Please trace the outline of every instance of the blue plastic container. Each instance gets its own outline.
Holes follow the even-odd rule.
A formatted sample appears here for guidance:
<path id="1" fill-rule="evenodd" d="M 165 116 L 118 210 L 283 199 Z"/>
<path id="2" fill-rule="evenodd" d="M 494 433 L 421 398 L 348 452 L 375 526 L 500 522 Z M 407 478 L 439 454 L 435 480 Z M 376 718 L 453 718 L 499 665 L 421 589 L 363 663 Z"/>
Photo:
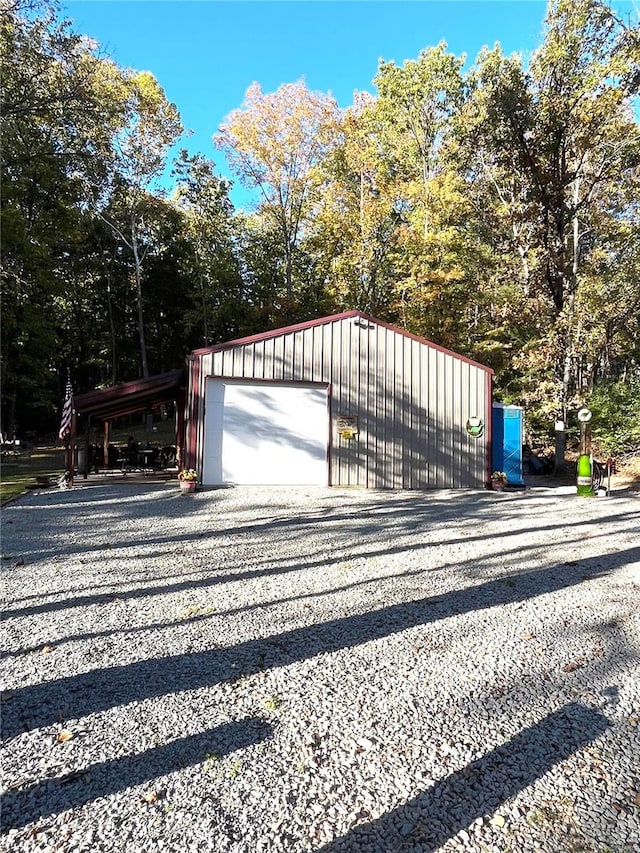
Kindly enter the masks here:
<path id="1" fill-rule="evenodd" d="M 492 471 L 504 471 L 507 476 L 507 483 L 514 485 L 524 485 L 522 451 L 524 431 L 524 409 L 518 406 L 494 403 L 492 407 Z"/>

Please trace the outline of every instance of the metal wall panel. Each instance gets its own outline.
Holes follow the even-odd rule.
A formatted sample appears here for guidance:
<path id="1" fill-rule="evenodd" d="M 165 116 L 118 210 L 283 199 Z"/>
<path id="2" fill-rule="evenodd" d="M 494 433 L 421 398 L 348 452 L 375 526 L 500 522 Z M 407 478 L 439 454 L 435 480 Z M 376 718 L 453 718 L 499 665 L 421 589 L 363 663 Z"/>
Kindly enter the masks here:
<path id="1" fill-rule="evenodd" d="M 269 337 L 252 339 L 195 356 L 200 359 L 196 405 L 200 453 L 203 445 L 204 385 L 207 375 L 283 381 L 325 382 L 331 385 L 331 484 L 375 488 L 481 488 L 486 480 L 487 432 L 480 438 L 472 438 L 465 429 L 469 416 L 490 417 L 488 370 L 443 349 L 358 315 L 335 319 Z M 358 417 L 359 433 L 351 440 L 340 437 L 335 426 L 338 415 Z"/>

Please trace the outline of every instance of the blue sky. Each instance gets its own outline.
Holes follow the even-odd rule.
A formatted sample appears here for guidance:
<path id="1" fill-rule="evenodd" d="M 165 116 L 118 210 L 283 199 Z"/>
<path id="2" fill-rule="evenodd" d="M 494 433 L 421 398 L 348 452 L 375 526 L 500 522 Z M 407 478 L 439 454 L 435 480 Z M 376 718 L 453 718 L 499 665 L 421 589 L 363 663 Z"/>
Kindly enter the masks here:
<path id="1" fill-rule="evenodd" d="M 540 42 L 546 3 L 539 0 L 452 0 L 441 2 L 418 0 L 232 0 L 63 0 L 62 13 L 74 21 L 74 30 L 98 39 L 104 51 L 121 65 L 152 72 L 181 113 L 184 125 L 193 132 L 180 146 L 214 159 L 219 173 L 230 175 L 222 154 L 214 148 L 211 138 L 228 113 L 241 105 L 247 87 L 256 80 L 265 92 L 272 92 L 281 84 L 304 78 L 309 89 L 331 92 L 343 108 L 351 103 L 354 90 L 371 90 L 379 58 L 401 62 L 418 57 L 420 50 L 444 40 L 455 55 L 465 53 L 471 64 L 482 46 L 500 42 L 505 52 L 531 52 Z M 242 190 L 236 186 L 231 195 L 236 204 L 244 201 Z"/>

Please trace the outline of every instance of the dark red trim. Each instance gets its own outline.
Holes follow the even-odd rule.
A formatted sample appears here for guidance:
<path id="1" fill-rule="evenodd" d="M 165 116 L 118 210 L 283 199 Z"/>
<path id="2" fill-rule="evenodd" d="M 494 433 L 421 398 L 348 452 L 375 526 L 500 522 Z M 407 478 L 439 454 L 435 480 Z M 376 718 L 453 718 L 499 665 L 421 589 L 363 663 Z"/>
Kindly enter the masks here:
<path id="1" fill-rule="evenodd" d="M 186 437 L 185 420 L 187 401 L 187 394 L 185 389 L 181 389 L 176 404 L 176 416 L 175 420 L 176 426 L 176 456 L 179 468 L 184 468 L 183 461 L 185 459 L 186 445 Z"/>
<path id="2" fill-rule="evenodd" d="M 198 349 L 193 352 L 193 356 L 198 356 L 222 351 L 235 347 L 259 342 L 283 335 L 350 318 L 359 318 L 369 323 L 373 323 L 410 339 L 426 345 L 436 350 L 483 370 L 492 375 L 494 371 L 489 367 L 432 342 L 427 339 L 414 334 L 386 322 L 370 316 L 358 310 L 353 310 L 293 325 L 246 337 L 219 344 L 212 347 Z"/>
<path id="3" fill-rule="evenodd" d="M 74 410 L 72 414 L 71 428 L 68 439 L 67 452 L 67 470 L 68 474 L 67 485 L 70 489 L 73 486 L 75 469 L 75 454 L 77 431 L 77 415 L 75 409 L 75 400 L 74 403 Z"/>
<path id="4" fill-rule="evenodd" d="M 489 489 L 491 485 L 492 461 L 492 424 L 493 402 L 492 396 L 493 386 L 493 373 L 486 375 L 486 401 L 487 413 L 485 418 L 486 432 L 486 485 Z"/>
<path id="5" fill-rule="evenodd" d="M 332 452 L 332 441 L 333 433 L 332 426 L 333 422 L 332 413 L 332 386 L 329 382 L 327 386 L 327 397 L 329 429 L 327 448 L 327 486 L 332 486 L 331 468 Z"/>
<path id="6" fill-rule="evenodd" d="M 83 415 L 92 415 L 101 419 L 111 419 L 131 412 L 143 410 L 147 407 L 174 400 L 186 381 L 186 372 L 183 369 L 128 382 L 74 396 L 73 404 L 76 412 Z"/>
<path id="7" fill-rule="evenodd" d="M 191 385 L 191 395 L 188 401 L 189 409 L 189 422 L 187 427 L 188 433 L 188 444 L 184 467 L 192 468 L 196 468 L 197 464 L 197 456 L 199 456 L 199 449 L 197 446 L 197 431 L 198 421 L 200 417 L 200 408 L 198 404 L 201 395 L 199 386 L 200 380 L 200 375 L 201 357 L 191 357 L 192 364 L 190 371 L 193 378 Z M 202 427 L 204 432 L 204 415 Z"/>
<path id="8" fill-rule="evenodd" d="M 272 330 L 223 343 L 209 347 L 195 350 L 193 354 L 198 355 L 218 352 L 233 347 L 263 341 L 281 335 L 303 330 L 347 318 L 358 316 L 364 316 L 358 311 L 348 311 L 343 313 L 313 320 L 303 322 L 293 325 Z"/>
<path id="9" fill-rule="evenodd" d="M 480 369 L 491 375 L 495 372 L 489 367 L 435 343 L 423 337 L 414 334 L 388 323 L 358 312 L 361 317 L 370 322 L 376 323 L 381 326 L 410 339 L 430 347 L 434 349 Z"/>

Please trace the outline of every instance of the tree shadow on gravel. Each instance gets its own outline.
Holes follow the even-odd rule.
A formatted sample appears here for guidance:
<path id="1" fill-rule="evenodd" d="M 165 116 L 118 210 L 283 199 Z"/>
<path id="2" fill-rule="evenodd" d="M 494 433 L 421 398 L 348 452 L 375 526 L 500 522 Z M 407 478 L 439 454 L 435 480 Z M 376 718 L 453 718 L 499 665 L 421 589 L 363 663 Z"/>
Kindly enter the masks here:
<path id="1" fill-rule="evenodd" d="M 507 605 L 566 589 L 586 579 L 583 567 L 563 565 L 525 572 L 438 595 L 409 601 L 358 614 L 298 628 L 275 635 L 243 642 L 231 647 L 181 654 L 95 670 L 17 689 L 6 704 L 2 718 L 3 737 L 11 737 L 26 731 L 67 719 L 79 719 L 86 715 L 133 702 L 213 685 L 225 681 L 235 682 L 240 677 L 382 639 L 415 627 L 479 610 Z M 606 567 L 590 571 L 588 578 L 605 576 L 616 568 L 640 558 L 640 546 L 608 555 Z"/>
<path id="2" fill-rule="evenodd" d="M 2 831 L 24 826 L 41 818 L 82 806 L 92 801 L 202 762 L 209 755 L 220 757 L 266 740 L 272 735 L 272 727 L 266 720 L 256 717 L 226 723 L 216 728 L 174 740 L 169 743 L 142 752 L 96 763 L 61 776 L 32 783 L 20 783 L 20 790 L 10 790 L 3 796 Z"/>
<path id="3" fill-rule="evenodd" d="M 317 853 L 377 853 L 381 851 L 433 853 L 478 818 L 492 813 L 509 798 L 514 796 L 579 749 L 605 733 L 611 724 L 602 714 L 576 703 L 570 703 L 515 736 L 510 740 L 437 783 L 419 796 L 376 820 L 356 826 L 343 836 L 322 847 Z"/>
<path id="4" fill-rule="evenodd" d="M 32 503 L 16 506 L 5 524 L 26 519 L 30 527 L 37 521 L 39 534 L 37 550 L 22 549 L 19 556 L 27 563 L 80 553 L 103 552 L 107 547 L 114 557 L 124 550 L 156 547 L 171 556 L 178 542 L 182 547 L 207 537 L 213 540 L 235 537 L 278 535 L 287 539 L 305 541 L 312 535 L 336 536 L 338 540 L 347 533 L 355 539 L 386 541 L 436 526 L 450 530 L 457 525 L 473 525 L 474 532 L 465 541 L 481 541 L 495 538 L 495 532 L 482 532 L 483 520 L 516 521 L 502 536 L 512 538 L 540 523 L 540 501 L 519 496 L 511 498 L 489 492 L 460 492 L 443 495 L 437 492 L 401 493 L 382 500 L 375 496 L 350 503 L 349 496 L 342 496 L 344 502 L 310 510 L 289 507 L 283 516 L 265 504 L 260 507 L 267 514 L 238 522 L 233 518 L 237 509 L 246 514 L 246 509 L 205 494 L 185 498 L 163 487 L 140 493 L 139 487 L 125 498 L 107 489 L 105 494 L 66 503 L 62 500 L 72 493 L 60 493 L 61 503 Z M 638 520 L 638 512 L 630 511 L 613 515 L 576 520 L 575 525 L 604 525 L 609 521 Z M 206 528 L 195 532 L 188 528 L 162 532 L 170 520 L 179 525 L 182 518 L 190 521 L 195 515 Z M 159 535 L 136 535 L 137 525 L 146 519 L 157 519 Z M 545 531 L 571 526 L 571 522 L 555 522 L 550 515 L 544 522 Z M 456 540 L 449 536 L 436 544 L 446 545 Z M 214 511 L 222 518 L 212 524 L 210 514 Z M 549 503 L 557 504 L 558 498 L 552 498 Z M 533 517 L 526 519 L 527 509 Z M 227 542 L 216 545 L 227 548 Z M 104 542 L 115 537 L 118 541 Z"/>
<path id="5" fill-rule="evenodd" d="M 162 631 L 183 625 L 187 622 L 191 626 L 216 618 L 240 616 L 255 609 L 262 609 L 275 607 L 292 602 L 302 602 L 351 591 L 377 584 L 381 580 L 388 582 L 394 579 L 406 579 L 412 577 L 424 577 L 425 570 L 420 569 L 413 571 L 405 571 L 367 579 L 348 584 L 335 586 L 317 591 L 269 600 L 268 602 L 258 601 L 226 609 L 214 608 L 211 613 L 196 613 L 174 619 L 147 623 L 135 626 L 127 625 L 121 628 L 111 627 L 107 629 L 57 637 L 54 642 L 57 647 L 64 643 L 95 640 L 104 637 L 113 637 L 119 635 L 131 636 L 156 631 Z M 24 646 L 18 651 L 0 651 L 0 660 L 17 658 L 32 654 L 42 649 L 43 643 L 30 646 Z M 193 590 L 221 582 L 219 578 L 209 578 L 204 581 L 192 581 L 190 585 L 182 588 Z M 126 593 L 121 594 L 113 592 L 103 604 L 109 604 L 128 597 Z M 226 578 L 229 583 L 238 577 L 233 575 Z M 278 575 L 285 570 L 277 570 Z M 297 566 L 291 570 L 298 570 Z"/>
<path id="6" fill-rule="evenodd" d="M 305 516 L 303 528 L 297 533 L 293 532 L 302 519 L 277 520 L 259 525 L 243 525 L 235 528 L 236 534 L 259 533 L 268 544 L 271 534 L 280 526 L 279 538 L 286 536 L 288 542 L 295 536 L 306 541 L 312 533 L 316 536 L 322 534 L 322 523 L 338 525 L 334 542 L 337 549 L 342 541 L 364 543 L 358 547 L 349 547 L 349 559 L 370 558 L 424 549 L 430 550 L 456 544 L 500 540 L 500 555 L 504 560 L 511 554 L 520 555 L 528 549 L 537 548 L 538 544 L 524 545 L 513 540 L 513 548 L 506 547 L 510 538 L 522 534 L 523 528 L 515 525 L 497 535 L 495 529 L 482 534 L 446 537 L 420 542 L 403 542 L 401 537 L 421 528 L 427 529 L 436 522 L 439 527 L 452 527 L 436 508 L 422 505 L 421 510 L 411 504 L 411 528 L 398 527 L 395 521 L 387 517 L 373 516 L 369 522 L 363 522 L 360 517 L 364 510 L 356 516 L 339 514 L 329 517 Z M 238 571 L 235 565 L 223 566 L 218 574 L 206 576 L 196 580 L 189 577 L 174 583 L 163 582 L 128 590 L 123 589 L 121 582 L 116 590 L 33 604 L 3 611 L 5 618 L 29 616 L 71 608 L 111 603 L 114 599 L 136 599 L 207 587 L 271 575 L 275 576 L 330 565 L 346 555 L 331 553 L 332 542 L 328 530 L 325 535 L 323 554 L 328 555 L 311 561 L 308 553 L 269 558 L 267 566 Z M 189 548 L 189 543 L 201 541 L 208 535 L 214 539 L 223 533 L 232 534 L 234 530 L 230 528 L 223 531 L 217 530 L 187 534 L 179 537 L 179 546 L 176 535 L 163 538 L 148 538 L 137 545 L 142 546 L 173 542 L 173 551 L 166 551 L 178 559 L 176 548 Z M 620 521 L 638 517 L 633 513 L 623 513 L 611 518 L 595 518 L 573 522 L 545 523 L 545 532 L 558 528 L 586 525 L 597 525 L 603 527 L 603 533 L 590 536 L 610 537 L 605 524 L 610 520 Z M 132 548 L 132 543 L 113 546 L 113 553 L 122 548 Z M 98 549 L 110 555 L 112 546 L 102 544 Z M 402 544 L 390 545 L 389 540 L 399 538 Z M 458 522 L 472 520 L 457 517 Z M 478 527 L 478 518 L 473 523 Z M 401 510 L 396 508 L 393 515 Z"/>
<path id="7" fill-rule="evenodd" d="M 334 563 L 341 558 L 334 555 L 317 561 L 305 560 L 302 567 L 298 564 L 255 569 L 239 572 L 229 570 L 225 573 L 203 576 L 201 571 L 188 573 L 185 580 L 158 586 L 147 586 L 127 590 L 111 588 L 111 593 L 97 593 L 93 596 L 84 596 L 3 612 L 7 618 L 89 605 L 108 605 L 128 599 L 176 593 L 184 590 L 193 591 L 267 576 L 278 577 L 297 572 L 301 569 L 320 568 Z M 338 585 L 307 593 L 271 599 L 267 601 L 258 600 L 228 609 L 214 608 L 211 613 L 189 614 L 188 621 L 190 626 L 216 618 L 238 616 L 254 610 L 275 607 L 295 601 L 302 602 L 363 588 L 383 582 L 387 583 L 395 578 L 405 580 L 412 577 L 424 580 L 425 574 L 446 570 L 447 565 L 376 575 L 350 584 Z M 54 641 L 56 646 L 66 643 L 92 640 L 124 634 L 128 635 L 145 634 L 151 631 L 161 631 L 185 624 L 186 618 L 180 617 L 173 620 L 145 623 L 135 626 L 129 625 L 56 637 Z M 430 542 L 420 545 L 396 546 L 375 550 L 350 550 L 349 561 L 399 554 L 409 550 L 414 551 L 440 547 Z M 17 650 L 0 651 L 0 660 L 23 657 L 43 648 L 41 642 L 32 646 L 24 646 Z M 601 567 L 601 559 L 609 559 L 610 553 L 599 557 L 573 561 L 575 565 L 580 565 L 585 573 Z M 510 557 L 522 557 L 532 546 L 522 546 L 512 549 L 501 548 L 499 554 L 501 562 L 506 563 Z M 465 573 L 471 580 L 478 575 L 478 563 L 472 559 L 472 569 Z M 503 582 L 512 584 L 514 575 L 514 563 L 509 561 L 510 572 Z M 457 563 L 460 570 L 464 564 Z"/>

